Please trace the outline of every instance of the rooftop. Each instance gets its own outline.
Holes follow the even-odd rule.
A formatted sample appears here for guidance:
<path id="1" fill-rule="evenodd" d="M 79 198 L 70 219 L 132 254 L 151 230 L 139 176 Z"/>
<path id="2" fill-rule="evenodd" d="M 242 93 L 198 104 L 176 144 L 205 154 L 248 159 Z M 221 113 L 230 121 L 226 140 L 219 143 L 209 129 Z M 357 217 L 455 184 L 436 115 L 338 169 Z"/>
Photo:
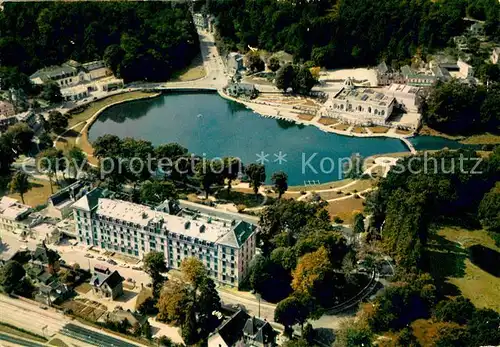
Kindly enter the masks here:
<path id="1" fill-rule="evenodd" d="M 0 199 L 0 216 L 10 220 L 16 220 L 31 210 L 31 207 L 20 203 L 15 199 L 5 196 Z"/>
<path id="2" fill-rule="evenodd" d="M 392 97 L 368 88 L 356 88 L 356 89 L 344 87 L 333 97 L 337 100 L 354 100 L 381 106 L 386 106 L 391 104 L 395 99 Z"/>

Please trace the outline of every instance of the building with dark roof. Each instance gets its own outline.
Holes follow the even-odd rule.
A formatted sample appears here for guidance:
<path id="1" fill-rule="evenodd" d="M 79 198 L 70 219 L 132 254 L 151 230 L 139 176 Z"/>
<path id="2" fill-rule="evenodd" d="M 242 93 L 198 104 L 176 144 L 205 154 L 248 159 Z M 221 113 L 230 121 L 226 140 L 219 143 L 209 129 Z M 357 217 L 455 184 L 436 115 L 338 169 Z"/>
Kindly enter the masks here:
<path id="1" fill-rule="evenodd" d="M 50 216 L 56 217 L 62 219 L 67 218 L 72 212 L 72 205 L 78 200 L 82 197 L 86 195 L 91 189 L 90 185 L 85 183 L 81 181 L 77 181 L 72 184 L 62 189 L 49 197 L 48 202 L 48 208 Z"/>
<path id="2" fill-rule="evenodd" d="M 248 347 L 252 346 L 265 347 L 269 347 L 276 346 L 276 338 L 278 334 L 267 321 L 251 316 L 242 310 L 239 310 L 219 326 L 214 333 L 211 334 L 208 339 L 208 347 Z"/>
<path id="3" fill-rule="evenodd" d="M 36 250 L 32 254 L 32 258 L 30 262 L 33 266 L 37 266 L 43 269 L 49 273 L 53 274 L 59 271 L 60 267 L 59 258 L 60 260 L 60 255 L 55 251 L 46 247 L 45 241 L 41 243 L 43 244 L 37 246 Z"/>
<path id="4" fill-rule="evenodd" d="M 90 281 L 91 286 L 94 293 L 98 296 L 104 298 L 108 298 L 112 300 L 123 294 L 123 279 L 117 270 L 111 272 L 108 268 L 98 267 L 94 267 L 94 272 Z"/>

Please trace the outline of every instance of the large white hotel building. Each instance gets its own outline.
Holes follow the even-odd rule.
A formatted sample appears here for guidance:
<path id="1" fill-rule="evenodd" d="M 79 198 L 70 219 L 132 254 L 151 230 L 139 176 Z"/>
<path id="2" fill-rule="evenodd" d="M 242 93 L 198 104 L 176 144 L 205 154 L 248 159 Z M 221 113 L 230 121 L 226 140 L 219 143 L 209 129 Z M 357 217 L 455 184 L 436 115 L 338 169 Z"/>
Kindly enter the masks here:
<path id="1" fill-rule="evenodd" d="M 76 229 L 79 241 L 87 245 L 139 258 L 152 251 L 156 251 L 164 253 L 168 268 L 178 269 L 183 259 L 190 257 L 196 257 L 204 263 L 213 278 L 222 284 L 233 286 L 238 286 L 244 279 L 256 250 L 256 241 L 257 227 L 244 221 L 226 220 L 191 211 L 182 211 L 177 215 L 170 214 L 159 209 L 153 209 L 147 206 L 103 197 L 103 190 L 96 188 L 77 201 L 73 206 Z"/>

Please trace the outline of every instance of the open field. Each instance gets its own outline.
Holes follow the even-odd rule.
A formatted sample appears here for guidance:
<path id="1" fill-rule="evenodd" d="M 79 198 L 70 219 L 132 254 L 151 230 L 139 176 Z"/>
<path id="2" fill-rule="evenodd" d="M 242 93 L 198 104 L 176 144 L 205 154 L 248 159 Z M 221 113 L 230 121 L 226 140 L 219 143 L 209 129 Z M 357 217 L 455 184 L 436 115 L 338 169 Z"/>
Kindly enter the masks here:
<path id="1" fill-rule="evenodd" d="M 350 179 L 345 179 L 343 180 L 330 182 L 322 183 L 322 184 L 303 186 L 305 185 L 297 186 L 290 186 L 288 190 L 288 191 L 292 192 L 309 191 L 315 191 L 319 190 L 337 188 L 345 185 L 352 182 L 354 180 Z"/>
<path id="2" fill-rule="evenodd" d="M 397 129 L 394 131 L 398 134 L 404 135 L 408 135 L 412 134 L 412 131 L 410 130 Z"/>
<path id="3" fill-rule="evenodd" d="M 358 133 L 362 134 L 367 133 L 366 129 L 364 127 L 356 126 L 352 129 L 353 134 L 354 133 Z"/>
<path id="4" fill-rule="evenodd" d="M 372 126 L 370 127 L 365 127 L 367 128 L 373 133 L 387 133 L 390 128 L 381 126 Z"/>
<path id="5" fill-rule="evenodd" d="M 346 131 L 350 126 L 351 125 L 345 124 L 341 123 L 343 124 L 339 124 L 332 127 L 334 129 L 342 131 Z"/>
<path id="6" fill-rule="evenodd" d="M 47 200 L 50 195 L 52 195 L 49 181 L 34 179 L 29 180 L 33 186 L 33 187 L 30 191 L 24 194 L 24 199 L 26 204 L 33 207 L 47 203 Z M 16 199 L 21 202 L 21 196 L 17 193 L 9 194 L 8 196 Z M 54 194 L 58 190 L 58 186 L 54 182 L 53 186 Z"/>
<path id="7" fill-rule="evenodd" d="M 500 252 L 500 248 L 495 246 L 494 240 L 483 230 L 467 230 L 457 227 L 445 227 L 438 231 L 437 235 L 433 236 L 428 248 L 430 259 L 430 269 L 438 284 L 443 292 L 451 296 L 462 295 L 470 299 L 475 306 L 479 308 L 490 308 L 500 312 L 500 278 L 496 277 L 480 268 L 471 262 L 467 248 L 474 245 L 481 245 L 495 251 Z"/>
<path id="8" fill-rule="evenodd" d="M 323 125 L 332 125 L 338 123 L 338 120 L 332 118 L 326 117 L 322 117 L 318 120 L 318 124 L 319 123 Z"/>
<path id="9" fill-rule="evenodd" d="M 311 121 L 314 117 L 314 115 L 306 114 L 298 114 L 298 116 L 297 117 L 302 120 Z"/>
<path id="10" fill-rule="evenodd" d="M 175 82 L 180 81 L 189 81 L 196 80 L 202 78 L 206 76 L 206 72 L 204 68 L 202 58 L 200 53 L 198 56 L 194 58 L 190 65 L 185 69 L 179 72 L 175 73 L 172 77 L 171 81 Z"/>
<path id="11" fill-rule="evenodd" d="M 330 214 L 333 219 L 336 216 L 340 218 L 347 224 L 352 224 L 353 220 L 355 214 L 360 212 L 362 213 L 364 209 L 363 202 L 365 200 L 361 199 L 352 197 L 338 201 L 330 202 L 326 208 Z"/>
<path id="12" fill-rule="evenodd" d="M 473 135 L 468 137 L 460 141 L 461 143 L 468 144 L 500 144 L 500 135 L 488 133 L 485 134 L 475 135 Z"/>

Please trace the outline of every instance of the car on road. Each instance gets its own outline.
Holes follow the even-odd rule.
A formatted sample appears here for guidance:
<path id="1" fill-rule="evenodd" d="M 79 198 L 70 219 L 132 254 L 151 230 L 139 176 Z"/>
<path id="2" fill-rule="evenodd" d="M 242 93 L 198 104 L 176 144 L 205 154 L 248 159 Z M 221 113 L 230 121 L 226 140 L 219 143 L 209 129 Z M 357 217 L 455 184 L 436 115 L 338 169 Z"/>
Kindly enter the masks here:
<path id="1" fill-rule="evenodd" d="M 127 282 L 133 283 L 137 283 L 136 282 L 135 280 L 131 278 L 127 278 Z"/>
<path id="2" fill-rule="evenodd" d="M 94 256 L 92 254 L 88 253 L 87 252 L 84 256 L 84 257 L 89 258 L 94 258 Z"/>
<path id="3" fill-rule="evenodd" d="M 108 263 L 113 265 L 117 265 L 117 262 L 112 259 L 108 259 L 107 261 Z"/>
<path id="4" fill-rule="evenodd" d="M 105 258 L 101 256 L 97 257 L 97 260 L 102 261 L 106 261 L 106 258 Z"/>
<path id="5" fill-rule="evenodd" d="M 126 264 L 119 264 L 119 267 L 124 268 L 129 268 L 130 266 Z"/>
<path id="6" fill-rule="evenodd" d="M 139 271 L 144 269 L 140 266 L 132 266 L 132 269 L 135 270 L 139 270 Z"/>
<path id="7" fill-rule="evenodd" d="M 20 238 L 19 239 L 20 242 L 28 243 L 28 241 L 26 239 Z"/>

